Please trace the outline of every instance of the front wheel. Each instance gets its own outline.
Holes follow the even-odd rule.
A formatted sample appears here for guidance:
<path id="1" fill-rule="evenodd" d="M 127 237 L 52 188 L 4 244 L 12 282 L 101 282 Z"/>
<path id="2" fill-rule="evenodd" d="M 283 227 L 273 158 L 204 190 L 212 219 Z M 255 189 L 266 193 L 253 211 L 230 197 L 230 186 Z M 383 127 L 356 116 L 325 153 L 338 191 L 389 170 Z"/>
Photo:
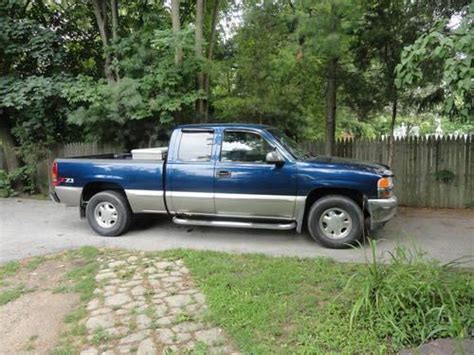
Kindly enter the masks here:
<path id="1" fill-rule="evenodd" d="M 308 228 L 311 236 L 322 245 L 331 248 L 346 248 L 353 244 L 362 237 L 363 227 L 363 214 L 361 208 L 352 199 L 339 195 L 330 195 L 317 200 L 312 206 L 308 215 Z"/>
<path id="2" fill-rule="evenodd" d="M 132 219 L 132 214 L 127 200 L 121 193 L 109 190 L 98 193 L 91 198 L 87 204 L 86 211 L 86 217 L 89 224 L 95 232 L 102 236 L 118 236 L 124 233 L 129 229 Z"/>

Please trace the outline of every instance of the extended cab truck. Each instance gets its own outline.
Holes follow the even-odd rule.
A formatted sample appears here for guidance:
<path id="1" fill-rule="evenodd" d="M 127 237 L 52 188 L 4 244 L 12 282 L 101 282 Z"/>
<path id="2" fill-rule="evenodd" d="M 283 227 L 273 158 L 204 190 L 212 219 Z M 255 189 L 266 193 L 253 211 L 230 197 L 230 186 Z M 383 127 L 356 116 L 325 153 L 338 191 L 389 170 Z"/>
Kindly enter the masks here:
<path id="1" fill-rule="evenodd" d="M 300 233 L 305 225 L 314 239 L 327 247 L 340 248 L 352 244 L 361 238 L 366 230 L 388 222 L 396 214 L 397 201 L 393 193 L 392 173 L 386 166 L 328 157 L 315 157 L 305 153 L 290 139 L 274 128 L 262 125 L 234 124 L 180 125 L 172 134 L 167 153 L 143 158 L 127 155 L 116 155 L 61 159 L 56 159 L 52 169 L 53 192 L 51 198 L 70 206 L 79 206 L 81 216 L 86 218 L 92 229 L 102 236 L 117 236 L 126 232 L 132 221 L 133 213 L 156 213 L 170 215 L 174 223 L 182 225 L 216 226 L 286 230 L 295 229 Z"/>

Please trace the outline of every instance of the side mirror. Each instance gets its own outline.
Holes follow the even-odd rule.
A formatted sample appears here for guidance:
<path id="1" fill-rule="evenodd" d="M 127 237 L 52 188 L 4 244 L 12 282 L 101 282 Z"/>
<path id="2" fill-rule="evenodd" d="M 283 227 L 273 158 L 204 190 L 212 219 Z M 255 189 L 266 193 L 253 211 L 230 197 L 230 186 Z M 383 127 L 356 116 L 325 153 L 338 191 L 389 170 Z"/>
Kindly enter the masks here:
<path id="1" fill-rule="evenodd" d="M 284 164 L 284 160 L 280 153 L 276 150 L 274 150 L 266 154 L 266 162 L 270 164 L 282 165 Z"/>

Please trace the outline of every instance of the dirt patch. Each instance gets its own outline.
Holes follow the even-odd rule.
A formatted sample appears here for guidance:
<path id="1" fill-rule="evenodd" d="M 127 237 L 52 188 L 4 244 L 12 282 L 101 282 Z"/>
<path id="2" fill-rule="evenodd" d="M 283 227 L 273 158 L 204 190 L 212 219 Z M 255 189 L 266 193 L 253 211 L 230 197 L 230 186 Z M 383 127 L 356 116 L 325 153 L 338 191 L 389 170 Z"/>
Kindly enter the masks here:
<path id="1" fill-rule="evenodd" d="M 54 293 L 53 291 L 62 281 L 66 272 L 72 269 L 73 264 L 66 260 L 59 258 L 42 260 L 33 268 L 27 266 L 31 264 L 31 259 L 22 261 L 20 270 L 14 275 L 3 278 L 1 292 L 21 287 L 24 291 L 18 299 L 11 301 L 0 307 L 0 354 L 10 354 L 28 351 L 37 354 L 48 353 L 57 345 L 60 335 L 65 329 L 64 318 L 79 302 L 79 295 L 72 293 Z"/>
<path id="2" fill-rule="evenodd" d="M 61 260 L 52 260 L 47 260 L 42 262 L 33 270 L 29 270 L 28 267 L 22 267 L 20 271 L 13 276 L 5 279 L 7 285 L 12 283 L 23 284 L 28 289 L 52 290 L 57 287 L 66 272 L 74 266 L 69 261 Z M 22 261 L 22 265 L 26 266 L 31 259 Z"/>
<path id="3" fill-rule="evenodd" d="M 59 293 L 55 294 L 49 291 L 37 291 L 25 295 L 18 299 L 0 307 L 0 337 L 2 341 L 0 348 L 1 354 L 8 354 L 17 353 L 23 351 L 31 351 L 35 353 L 46 353 L 55 347 L 64 328 L 64 318 L 66 314 L 70 312 L 79 301 L 79 296 L 75 294 L 63 294 Z"/>

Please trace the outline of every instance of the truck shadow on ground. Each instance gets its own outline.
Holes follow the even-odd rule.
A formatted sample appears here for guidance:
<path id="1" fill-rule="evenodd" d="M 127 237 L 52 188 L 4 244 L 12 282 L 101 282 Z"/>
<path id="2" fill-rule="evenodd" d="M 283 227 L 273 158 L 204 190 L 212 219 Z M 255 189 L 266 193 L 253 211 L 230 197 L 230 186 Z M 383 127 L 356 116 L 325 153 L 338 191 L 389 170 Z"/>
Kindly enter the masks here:
<path id="1" fill-rule="evenodd" d="M 165 228 L 172 231 L 185 238 L 194 239 L 201 238 L 204 234 L 207 239 L 214 239 L 217 241 L 223 242 L 232 240 L 235 241 L 237 237 L 241 242 L 256 243 L 303 243 L 308 246 L 323 247 L 313 239 L 305 228 L 300 235 L 295 230 L 289 231 L 270 230 L 258 229 L 240 229 L 224 227 L 184 226 L 180 226 L 173 223 L 169 217 L 164 215 L 142 214 L 134 215 L 134 220 L 129 232 L 142 232 Z M 370 238 L 383 243 L 385 237 L 383 230 L 378 229 L 368 237 L 361 241 L 352 248 L 359 249 L 363 249 L 368 247 Z"/>

